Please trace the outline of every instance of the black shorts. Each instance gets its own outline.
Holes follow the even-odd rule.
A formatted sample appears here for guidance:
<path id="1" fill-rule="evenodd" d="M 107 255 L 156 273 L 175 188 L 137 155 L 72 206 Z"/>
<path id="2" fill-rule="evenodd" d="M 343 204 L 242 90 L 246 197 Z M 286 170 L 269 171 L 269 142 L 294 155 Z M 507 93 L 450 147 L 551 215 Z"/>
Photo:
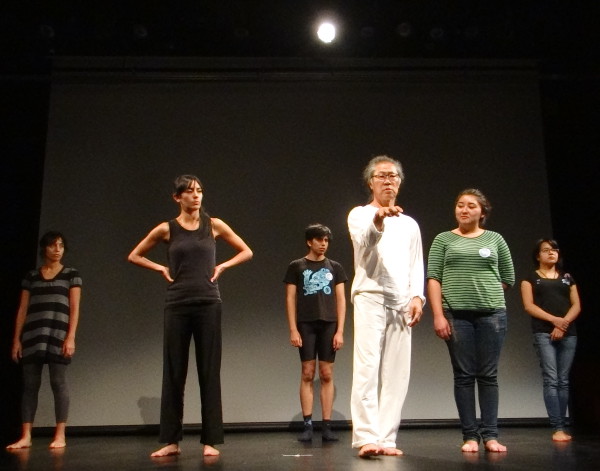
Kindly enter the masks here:
<path id="1" fill-rule="evenodd" d="M 333 339 L 337 330 L 337 322 L 331 322 L 318 320 L 307 322 L 298 322 L 297 326 L 302 340 L 302 347 L 299 348 L 301 362 L 315 360 L 318 355 L 318 360 L 333 363 L 335 360 L 336 352 L 333 347 Z"/>

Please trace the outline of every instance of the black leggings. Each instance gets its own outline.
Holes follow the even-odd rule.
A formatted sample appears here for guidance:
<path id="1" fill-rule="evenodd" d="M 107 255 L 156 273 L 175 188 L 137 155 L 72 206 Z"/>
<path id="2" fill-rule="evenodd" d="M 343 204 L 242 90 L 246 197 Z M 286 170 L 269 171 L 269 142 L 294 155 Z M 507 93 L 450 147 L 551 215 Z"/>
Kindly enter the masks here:
<path id="1" fill-rule="evenodd" d="M 23 363 L 23 386 L 22 409 L 22 423 L 33 423 L 38 405 L 38 393 L 40 388 L 43 363 Z M 54 397 L 56 423 L 67 422 L 70 399 L 66 378 L 66 370 L 68 365 L 56 363 L 48 363 L 50 382 Z"/>

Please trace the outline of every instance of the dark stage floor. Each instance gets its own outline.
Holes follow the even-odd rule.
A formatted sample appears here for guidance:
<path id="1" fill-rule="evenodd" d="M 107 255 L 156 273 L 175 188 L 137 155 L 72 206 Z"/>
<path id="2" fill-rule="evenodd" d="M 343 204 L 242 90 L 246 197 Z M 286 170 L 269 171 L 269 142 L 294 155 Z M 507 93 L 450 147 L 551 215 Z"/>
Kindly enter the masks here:
<path id="1" fill-rule="evenodd" d="M 501 429 L 502 441 L 509 447 L 506 454 L 485 453 L 465 454 L 460 452 L 460 432 L 456 429 L 414 429 L 400 430 L 398 446 L 406 452 L 404 457 L 380 457 L 366 460 L 358 458 L 356 451 L 350 448 L 350 431 L 339 431 L 340 442 L 323 444 L 318 434 L 312 444 L 306 445 L 297 442 L 294 434 L 283 432 L 262 432 L 230 433 L 226 434 L 226 443 L 220 446 L 221 456 L 214 460 L 203 459 L 197 436 L 188 434 L 181 445 L 181 456 L 158 459 L 149 459 L 149 453 L 157 448 L 156 438 L 149 436 L 81 436 L 68 438 L 68 448 L 61 452 L 52 452 L 47 449 L 48 437 L 35 437 L 32 449 L 12 452 L 0 451 L 0 470 L 57 471 L 157 470 L 164 469 L 181 471 L 206 469 L 223 470 L 299 471 L 362 470 L 434 470 L 438 471 L 498 469 L 511 470 L 589 470 L 600 469 L 600 436 L 576 436 L 573 442 L 566 444 L 554 444 L 550 438 L 550 430 L 545 428 L 506 428 Z"/>

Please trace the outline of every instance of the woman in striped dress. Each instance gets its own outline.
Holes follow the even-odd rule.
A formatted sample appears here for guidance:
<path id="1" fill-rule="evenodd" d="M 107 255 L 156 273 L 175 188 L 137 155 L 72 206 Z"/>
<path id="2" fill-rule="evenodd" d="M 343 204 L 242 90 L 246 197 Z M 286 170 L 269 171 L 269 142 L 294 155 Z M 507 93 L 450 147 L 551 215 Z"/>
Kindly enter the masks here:
<path id="1" fill-rule="evenodd" d="M 460 193 L 455 202 L 455 215 L 458 225 L 455 229 L 438 234 L 433 241 L 428 257 L 428 295 L 434 319 L 434 328 L 437 336 L 445 340 L 448 347 L 454 374 L 454 394 L 463 433 L 462 452 L 477 452 L 481 440 L 488 452 L 506 452 L 506 447 L 498 442 L 498 393 L 497 372 L 500 353 L 507 326 L 507 319 L 504 291 L 516 281 L 509 248 L 500 234 L 483 228 L 492 207 L 483 193 L 475 189 L 467 189 Z M 481 414 L 481 423 L 477 422 L 475 392 L 476 383 Z"/>
<path id="2" fill-rule="evenodd" d="M 62 233 L 51 231 L 42 236 L 39 245 L 43 264 L 39 269 L 30 271 L 23 280 L 19 307 L 15 324 L 15 330 L 12 349 L 12 359 L 23 366 L 22 431 L 21 439 L 6 448 L 11 449 L 27 448 L 31 446 L 31 431 L 37 407 L 43 365 L 48 363 L 51 386 L 54 396 L 56 419 L 56 431 L 49 448 L 62 448 L 66 446 L 65 431 L 69 405 L 69 394 L 66 381 L 66 369 L 75 351 L 75 336 L 78 323 L 82 281 L 77 269 L 65 267 L 61 262 L 67 247 L 67 241 Z"/>

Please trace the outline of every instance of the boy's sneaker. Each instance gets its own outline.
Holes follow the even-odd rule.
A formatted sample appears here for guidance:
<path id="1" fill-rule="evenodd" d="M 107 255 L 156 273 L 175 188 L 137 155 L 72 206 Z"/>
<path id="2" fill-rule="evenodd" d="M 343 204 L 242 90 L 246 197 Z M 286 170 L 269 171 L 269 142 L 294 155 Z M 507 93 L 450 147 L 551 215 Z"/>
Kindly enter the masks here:
<path id="1" fill-rule="evenodd" d="M 303 442 L 308 442 L 312 441 L 313 435 L 313 426 L 311 425 L 305 425 L 304 428 L 303 432 L 297 437 L 298 441 Z"/>
<path id="2" fill-rule="evenodd" d="M 325 441 L 337 441 L 339 440 L 336 434 L 334 434 L 330 426 L 324 426 L 322 432 L 322 440 Z"/>

